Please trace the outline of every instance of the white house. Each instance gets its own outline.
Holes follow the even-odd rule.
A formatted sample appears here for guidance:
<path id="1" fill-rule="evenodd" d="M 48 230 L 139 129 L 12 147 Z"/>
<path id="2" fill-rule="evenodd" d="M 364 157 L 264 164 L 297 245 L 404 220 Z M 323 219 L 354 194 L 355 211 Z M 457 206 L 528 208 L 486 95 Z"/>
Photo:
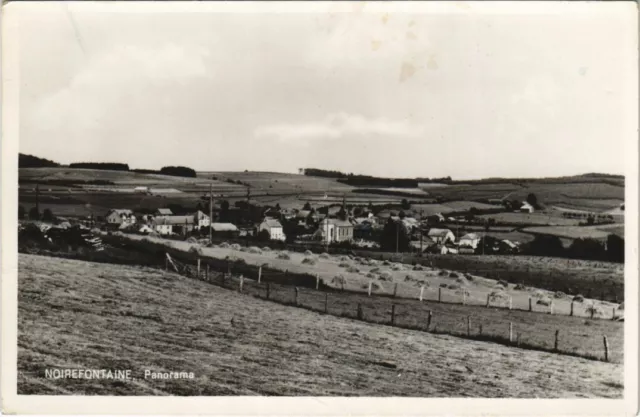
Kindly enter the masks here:
<path id="1" fill-rule="evenodd" d="M 160 216 L 155 218 L 154 218 L 151 224 L 153 229 L 158 233 L 162 235 L 167 235 L 173 233 L 173 223 L 169 222 L 167 218 Z"/>
<path id="2" fill-rule="evenodd" d="M 323 242 L 327 243 L 349 241 L 353 240 L 354 234 L 354 225 L 348 221 L 331 218 L 324 218 L 320 224 L 316 232 Z"/>
<path id="3" fill-rule="evenodd" d="M 266 230 L 269 234 L 271 240 L 278 240 L 285 241 L 285 236 L 282 224 L 276 219 L 269 218 L 265 218 L 259 227 L 259 232 Z"/>
<path id="4" fill-rule="evenodd" d="M 480 241 L 480 237 L 478 234 L 474 233 L 470 233 L 461 237 L 459 241 L 459 246 L 464 247 L 470 247 L 474 249 L 477 248 L 478 245 Z"/>
<path id="5" fill-rule="evenodd" d="M 145 224 L 141 226 L 138 231 L 140 233 L 149 233 L 153 232 L 153 230 L 149 225 Z"/>
<path id="6" fill-rule="evenodd" d="M 447 242 L 455 242 L 455 236 L 451 230 L 447 229 L 431 228 L 428 233 L 428 237 L 438 244 L 444 244 Z"/>
<path id="7" fill-rule="evenodd" d="M 108 212 L 105 218 L 108 224 L 121 226 L 122 225 L 131 225 L 136 222 L 136 218 L 131 210 L 127 209 L 113 209 Z"/>
<path id="8" fill-rule="evenodd" d="M 195 226 L 194 226 L 196 229 L 205 228 L 209 227 L 211 223 L 209 216 L 203 213 L 202 211 L 198 210 L 194 215 L 194 220 Z"/>
<path id="9" fill-rule="evenodd" d="M 149 188 L 146 186 L 138 186 L 134 188 L 134 192 L 141 193 L 145 193 L 149 192 Z"/>
<path id="10" fill-rule="evenodd" d="M 153 213 L 157 216 L 169 216 L 173 215 L 172 211 L 170 209 L 166 208 L 160 208 L 155 211 L 157 212 Z"/>
<path id="11" fill-rule="evenodd" d="M 527 202 L 524 202 L 520 208 L 520 211 L 523 212 L 533 213 L 535 210 L 535 209 L 532 205 Z"/>

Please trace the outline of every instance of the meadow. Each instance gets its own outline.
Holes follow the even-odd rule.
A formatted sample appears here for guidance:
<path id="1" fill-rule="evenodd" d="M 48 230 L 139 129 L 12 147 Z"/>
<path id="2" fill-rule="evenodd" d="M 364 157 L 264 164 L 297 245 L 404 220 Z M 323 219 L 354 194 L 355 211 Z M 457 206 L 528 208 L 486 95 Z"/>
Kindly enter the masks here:
<path id="1" fill-rule="evenodd" d="M 21 254 L 19 258 L 18 394 L 149 395 L 244 395 L 490 397 L 547 398 L 621 398 L 623 391 L 623 365 L 523 349 L 341 318 L 270 302 L 179 275 L 148 268 L 120 266 Z M 135 381 L 44 379 L 44 368 L 132 369 Z M 142 377 L 145 369 L 156 371 L 176 371 L 193 372 L 193 380 L 154 380 Z"/>

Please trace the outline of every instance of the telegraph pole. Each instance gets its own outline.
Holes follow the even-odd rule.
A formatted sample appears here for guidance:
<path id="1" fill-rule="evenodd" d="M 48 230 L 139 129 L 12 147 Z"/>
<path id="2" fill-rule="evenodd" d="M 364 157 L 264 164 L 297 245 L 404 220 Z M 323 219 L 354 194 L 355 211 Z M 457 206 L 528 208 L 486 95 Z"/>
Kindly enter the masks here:
<path id="1" fill-rule="evenodd" d="M 420 236 L 420 256 L 422 256 L 423 250 L 423 239 L 422 228 L 423 214 L 423 210 L 421 210 L 420 213 L 420 222 L 418 228 L 418 229 Z"/>
<path id="2" fill-rule="evenodd" d="M 213 203 L 212 184 L 211 182 L 210 185 L 210 193 L 209 212 L 210 223 L 209 226 L 209 242 L 212 243 L 212 225 Z"/>
<path id="3" fill-rule="evenodd" d="M 398 254 L 399 250 L 399 223 L 400 219 L 399 218 L 396 222 L 396 232 L 397 230 L 396 237 L 396 254 Z"/>

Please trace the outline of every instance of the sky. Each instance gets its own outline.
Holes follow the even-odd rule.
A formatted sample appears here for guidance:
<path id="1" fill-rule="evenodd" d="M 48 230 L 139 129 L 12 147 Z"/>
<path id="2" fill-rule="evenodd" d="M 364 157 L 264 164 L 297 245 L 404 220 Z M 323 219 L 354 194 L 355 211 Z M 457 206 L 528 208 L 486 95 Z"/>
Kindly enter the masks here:
<path id="1" fill-rule="evenodd" d="M 154 2 L 109 4 L 17 2 L 5 7 L 5 18 L 19 20 L 20 128 L 19 151 L 66 163 L 85 161 L 128 163 L 132 168 L 156 169 L 168 165 L 185 165 L 201 171 L 235 171 L 242 170 L 292 172 L 308 167 L 393 177 L 452 177 L 458 179 L 497 177 L 544 177 L 596 172 L 624 174 L 625 142 L 637 139 L 637 10 L 629 3 L 574 3 L 553 9 L 554 2 L 538 7 L 524 3 L 510 10 L 476 4 L 449 2 L 438 7 L 369 3 L 318 6 L 237 4 L 232 6 L 198 2 L 170 6 Z"/>

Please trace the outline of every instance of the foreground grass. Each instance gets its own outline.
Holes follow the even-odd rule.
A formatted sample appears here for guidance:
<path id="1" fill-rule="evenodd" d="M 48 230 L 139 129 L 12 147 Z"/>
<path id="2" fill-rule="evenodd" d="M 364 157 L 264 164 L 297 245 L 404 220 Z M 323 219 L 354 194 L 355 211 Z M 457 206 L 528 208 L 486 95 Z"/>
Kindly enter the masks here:
<path id="1" fill-rule="evenodd" d="M 622 366 L 560 355 L 529 351 L 343 319 L 270 303 L 194 280 L 152 269 L 100 264 L 30 255 L 19 255 L 19 283 L 18 394 L 187 395 L 325 395 L 523 397 L 622 397 Z M 130 368 L 138 380 L 129 382 L 44 379 L 44 368 Z M 195 373 L 195 380 L 162 381 L 141 378 L 144 369 L 156 371 L 190 371 Z"/>

